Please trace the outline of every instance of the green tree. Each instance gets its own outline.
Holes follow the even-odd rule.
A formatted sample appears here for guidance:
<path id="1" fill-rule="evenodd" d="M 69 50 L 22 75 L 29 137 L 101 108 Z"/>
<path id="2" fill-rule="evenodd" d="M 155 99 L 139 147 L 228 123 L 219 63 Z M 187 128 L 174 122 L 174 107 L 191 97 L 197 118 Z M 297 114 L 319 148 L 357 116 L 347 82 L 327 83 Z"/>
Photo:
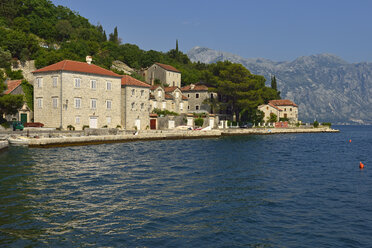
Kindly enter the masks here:
<path id="1" fill-rule="evenodd" d="M 270 113 L 270 117 L 269 115 L 267 122 L 269 123 L 272 123 L 277 122 L 277 115 L 273 113 Z"/>
<path id="2" fill-rule="evenodd" d="M 33 85 L 29 83 L 28 82 L 27 80 L 23 80 L 21 84 L 22 89 L 25 95 L 24 97 L 28 107 L 33 111 L 34 109 L 34 102 L 33 91 Z"/>
<path id="3" fill-rule="evenodd" d="M 277 90 L 277 83 L 275 75 L 273 76 L 271 76 L 271 88 L 275 90 L 277 93 L 277 95 L 275 99 L 279 99 L 281 98 L 280 95 L 280 91 Z"/>

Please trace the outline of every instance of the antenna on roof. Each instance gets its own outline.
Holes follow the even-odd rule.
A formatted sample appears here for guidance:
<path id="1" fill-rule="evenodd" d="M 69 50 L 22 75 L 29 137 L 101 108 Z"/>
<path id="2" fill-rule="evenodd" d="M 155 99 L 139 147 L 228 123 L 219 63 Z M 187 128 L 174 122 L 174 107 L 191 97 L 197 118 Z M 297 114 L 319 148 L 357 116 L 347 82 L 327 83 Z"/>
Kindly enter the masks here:
<path id="1" fill-rule="evenodd" d="M 86 56 L 86 62 L 89 64 L 91 64 L 92 60 L 92 57 L 90 56 Z"/>

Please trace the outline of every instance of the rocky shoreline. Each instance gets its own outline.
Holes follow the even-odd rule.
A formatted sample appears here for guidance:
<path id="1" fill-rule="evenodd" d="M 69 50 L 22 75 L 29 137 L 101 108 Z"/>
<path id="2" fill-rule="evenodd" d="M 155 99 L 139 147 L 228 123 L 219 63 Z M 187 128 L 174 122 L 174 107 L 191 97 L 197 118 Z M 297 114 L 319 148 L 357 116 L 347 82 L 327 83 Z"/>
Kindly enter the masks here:
<path id="1" fill-rule="evenodd" d="M 74 146 L 125 142 L 141 141 L 160 140 L 183 139 L 217 138 L 224 136 L 260 135 L 286 134 L 303 133 L 336 133 L 340 131 L 326 127 L 322 127 L 320 128 L 260 128 L 238 129 L 222 129 L 205 131 L 201 130 L 181 131 L 162 130 L 152 131 L 142 131 L 138 133 L 130 133 L 104 134 L 89 134 L 85 135 L 80 132 L 61 133 L 60 135 L 53 134 L 30 136 L 12 135 L 7 139 L 11 145 L 22 145 L 32 147 L 42 147 L 46 148 L 51 147 Z"/>

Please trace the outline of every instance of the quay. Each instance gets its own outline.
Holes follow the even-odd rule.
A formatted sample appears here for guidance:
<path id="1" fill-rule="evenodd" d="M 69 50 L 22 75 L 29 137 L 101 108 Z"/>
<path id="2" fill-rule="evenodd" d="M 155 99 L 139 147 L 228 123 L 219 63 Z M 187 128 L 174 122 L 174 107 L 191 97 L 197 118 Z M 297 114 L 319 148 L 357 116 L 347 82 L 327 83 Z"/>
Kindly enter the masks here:
<path id="1" fill-rule="evenodd" d="M 241 129 L 237 128 L 209 130 L 176 130 L 158 130 L 154 131 L 148 130 L 137 133 L 120 131 L 107 129 L 90 131 L 86 132 L 82 131 L 77 131 L 63 132 L 59 131 L 39 132 L 35 130 L 31 132 L 27 132 L 28 137 L 24 136 L 24 132 L 16 134 L 12 133 L 8 138 L 9 143 L 12 145 L 22 145 L 32 147 L 42 147 L 46 148 L 51 147 L 76 146 L 83 145 L 89 145 L 109 143 L 114 143 L 140 141 L 162 140 L 187 139 L 216 138 L 227 136 L 260 135 L 288 134 L 305 133 L 336 133 L 340 131 L 326 127 L 321 127 L 319 128 L 255 128 Z M 2 143 L 8 143 L 6 141 Z"/>
<path id="2" fill-rule="evenodd" d="M 7 140 L 0 140 L 0 151 L 4 150 L 4 149 L 8 148 L 9 143 L 8 142 Z"/>

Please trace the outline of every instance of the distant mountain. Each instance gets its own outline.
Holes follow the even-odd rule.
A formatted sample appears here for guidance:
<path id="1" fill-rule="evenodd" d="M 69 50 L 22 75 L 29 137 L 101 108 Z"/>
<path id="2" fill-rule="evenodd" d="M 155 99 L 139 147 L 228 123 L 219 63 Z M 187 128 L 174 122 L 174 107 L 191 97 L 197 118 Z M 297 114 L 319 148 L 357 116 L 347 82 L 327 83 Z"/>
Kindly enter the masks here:
<path id="1" fill-rule="evenodd" d="M 291 99 L 299 105 L 299 118 L 304 121 L 308 122 L 312 121 L 316 118 L 319 122 L 331 122 L 335 124 L 372 124 L 372 63 L 349 63 L 334 55 L 330 54 L 323 54 L 300 57 L 293 61 L 277 62 L 261 58 L 252 58 L 246 59 L 230 53 L 216 51 L 208 48 L 194 47 L 187 54 L 191 61 L 199 61 L 205 63 L 213 63 L 219 61 L 229 60 L 229 61 L 242 64 L 254 74 L 264 75 L 267 80 L 267 84 L 270 84 L 270 76 L 275 75 L 277 80 L 278 88 L 281 92 L 282 99 Z"/>

